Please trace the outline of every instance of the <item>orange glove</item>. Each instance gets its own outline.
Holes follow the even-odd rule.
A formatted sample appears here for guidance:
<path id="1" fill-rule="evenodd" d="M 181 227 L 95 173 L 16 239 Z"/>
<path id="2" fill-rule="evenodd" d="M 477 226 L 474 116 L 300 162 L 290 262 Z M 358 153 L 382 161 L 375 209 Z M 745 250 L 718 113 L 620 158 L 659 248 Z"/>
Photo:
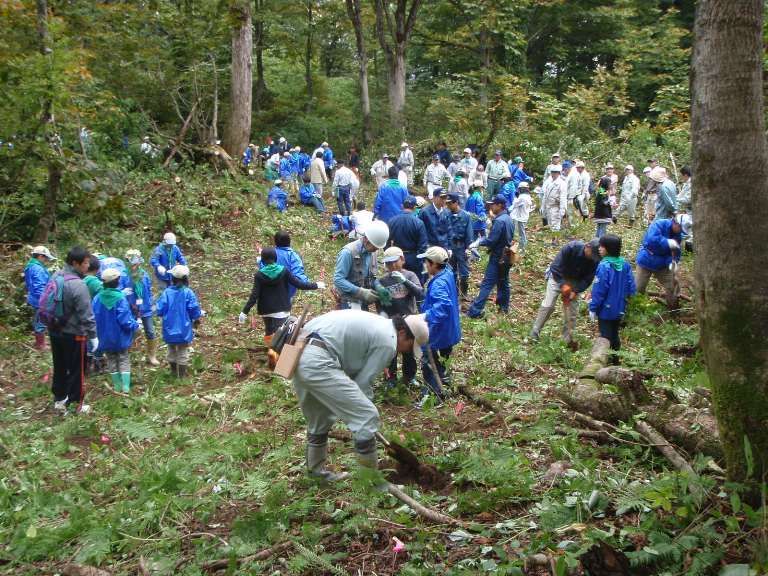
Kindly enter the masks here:
<path id="1" fill-rule="evenodd" d="M 577 295 L 573 290 L 570 284 L 564 283 L 561 287 L 561 293 L 563 301 L 567 303 L 575 299 Z"/>

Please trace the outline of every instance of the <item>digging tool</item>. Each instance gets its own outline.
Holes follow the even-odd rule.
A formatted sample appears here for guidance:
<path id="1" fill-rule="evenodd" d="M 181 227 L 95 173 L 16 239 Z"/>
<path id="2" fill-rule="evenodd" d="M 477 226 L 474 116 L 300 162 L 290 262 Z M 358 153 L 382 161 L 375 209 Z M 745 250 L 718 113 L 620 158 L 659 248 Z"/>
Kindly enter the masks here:
<path id="1" fill-rule="evenodd" d="M 445 396 L 445 389 L 443 381 L 437 368 L 433 353 L 431 348 L 427 344 L 426 348 L 427 352 L 428 362 L 437 382 L 439 387 L 443 392 L 442 394 L 438 394 L 436 390 L 432 391 L 442 400 Z"/>
<path id="2" fill-rule="evenodd" d="M 375 433 L 376 438 L 383 444 L 387 453 L 406 467 L 415 471 L 418 471 L 422 465 L 421 464 L 417 456 L 411 451 L 397 442 L 390 441 L 379 432 Z"/>

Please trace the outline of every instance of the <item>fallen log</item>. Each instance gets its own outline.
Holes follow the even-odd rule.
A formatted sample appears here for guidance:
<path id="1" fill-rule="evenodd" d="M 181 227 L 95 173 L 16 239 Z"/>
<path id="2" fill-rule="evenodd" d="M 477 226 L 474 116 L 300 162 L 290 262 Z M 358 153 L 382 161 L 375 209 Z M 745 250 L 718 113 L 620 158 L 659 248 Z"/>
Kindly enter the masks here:
<path id="1" fill-rule="evenodd" d="M 392 484 L 388 484 L 387 491 L 396 498 L 404 503 L 419 515 L 433 522 L 441 524 L 461 525 L 460 521 L 452 517 L 445 515 L 440 512 L 424 506 L 401 490 Z"/>
<path id="2" fill-rule="evenodd" d="M 492 403 L 485 399 L 477 396 L 470 392 L 468 388 L 464 385 L 456 385 L 456 391 L 460 394 L 465 397 L 471 402 L 477 406 L 487 411 L 496 413 L 496 408 Z"/>
<path id="3" fill-rule="evenodd" d="M 665 437 L 651 426 L 642 420 L 635 421 L 635 429 L 639 431 L 659 452 L 667 458 L 678 471 L 688 474 L 693 479 L 699 478 L 691 466 L 670 444 Z M 701 489 L 698 484 L 693 483 L 688 486 L 694 495 L 701 495 Z"/>
<path id="4" fill-rule="evenodd" d="M 263 550 L 257 553 L 240 558 L 233 558 L 235 559 L 226 558 L 210 561 L 203 563 L 201 567 L 203 571 L 215 571 L 227 569 L 232 561 L 237 566 L 252 562 L 265 560 L 288 549 L 293 546 L 293 541 L 285 541 L 277 544 L 269 548 Z"/>

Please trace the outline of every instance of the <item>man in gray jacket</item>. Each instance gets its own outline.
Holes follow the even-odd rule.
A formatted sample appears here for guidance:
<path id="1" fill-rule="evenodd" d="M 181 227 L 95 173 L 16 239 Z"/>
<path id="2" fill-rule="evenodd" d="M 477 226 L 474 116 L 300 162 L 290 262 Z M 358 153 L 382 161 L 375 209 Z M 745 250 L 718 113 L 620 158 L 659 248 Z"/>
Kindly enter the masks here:
<path id="1" fill-rule="evenodd" d="M 378 464 L 376 438 L 380 420 L 378 411 L 373 402 L 373 382 L 399 353 L 412 353 L 420 359 L 422 347 L 429 341 L 429 330 L 423 315 L 398 316 L 390 319 L 359 310 L 336 310 L 315 318 L 305 325 L 306 343 L 293 378 L 293 386 L 307 424 L 307 440 L 306 465 L 311 475 L 326 481 L 337 480 L 345 476 L 326 470 L 328 433 L 337 420 L 342 420 L 353 434 L 355 450 L 359 463 L 364 467 L 376 469 Z"/>
<path id="2" fill-rule="evenodd" d="M 61 326 L 49 326 L 49 331 L 53 361 L 53 373 L 52 392 L 54 396 L 54 409 L 65 415 L 70 405 L 75 404 L 78 412 L 87 413 L 90 407 L 83 402 L 85 392 L 86 350 L 88 343 L 94 352 L 99 348 L 95 321 L 88 288 L 82 279 L 89 266 L 91 256 L 89 251 L 79 246 L 74 246 L 67 255 L 65 267 L 51 278 L 52 282 L 60 275 L 63 279 L 63 288 L 62 292 L 63 314 L 60 318 Z"/>

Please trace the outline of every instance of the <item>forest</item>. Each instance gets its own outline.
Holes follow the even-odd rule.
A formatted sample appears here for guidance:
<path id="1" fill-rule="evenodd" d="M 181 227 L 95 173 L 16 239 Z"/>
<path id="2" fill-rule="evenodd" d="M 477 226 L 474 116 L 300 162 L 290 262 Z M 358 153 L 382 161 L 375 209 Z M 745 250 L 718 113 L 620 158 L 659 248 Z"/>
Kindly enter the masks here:
<path id="1" fill-rule="evenodd" d="M 94 576 L 182 574 L 365 575 L 485 574 L 574 576 L 685 575 L 750 576 L 768 573 L 765 475 L 768 470 L 768 261 L 768 156 L 765 132 L 765 2 L 749 0 L 0 0 L 0 574 Z M 244 307 L 272 245 L 286 232 L 313 289 L 296 292 L 290 313 L 318 319 L 345 304 L 337 271 L 357 225 L 337 216 L 338 172 L 358 151 L 353 194 L 377 215 L 387 177 L 374 172 L 384 153 L 394 161 L 406 147 L 414 158 L 405 186 L 421 212 L 433 203 L 426 175 L 434 154 L 447 148 L 457 166 L 465 148 L 478 165 L 502 157 L 510 178 L 519 157 L 533 197 L 526 242 L 505 271 L 511 286 L 508 307 L 499 291 L 478 318 L 470 314 L 495 256 L 481 244 L 467 257 L 467 289 L 455 279 L 461 336 L 448 359 L 427 350 L 413 379 L 374 378 L 372 402 L 380 416 L 377 470 L 359 464 L 359 430 L 338 421 L 326 435 L 329 470 L 350 475 L 332 483 L 318 480 L 309 464 L 312 432 L 297 383 L 272 373 L 270 316 Z M 149 272 L 148 297 L 135 283 L 115 299 L 131 302 L 135 335 L 123 359 L 131 365 L 128 387 L 86 362 L 84 334 L 79 406 L 58 406 L 55 330 L 42 325 L 27 277 L 40 253 L 46 274 L 68 269 L 77 245 L 103 262 L 97 276 L 112 290 L 104 259 L 120 260 L 119 287 L 131 280 L 131 258 Z M 577 296 L 573 310 L 558 291 L 550 323 L 532 335 L 556 258 L 569 245 L 602 236 L 596 212 L 605 175 L 616 171 L 607 233 L 620 237 L 618 258 L 637 273 L 654 219 L 651 168 L 659 164 L 678 192 L 693 172 L 693 200 L 668 218 L 691 217 L 669 268 L 679 299 L 673 307 L 661 274 L 628 300 L 621 321 L 621 349 L 612 352 L 589 302 L 596 285 Z M 270 203 L 283 172 L 276 143 L 310 155 L 330 148 L 323 211 L 313 209 L 287 182 L 284 208 Z M 583 219 L 563 213 L 563 230 L 547 218 L 545 187 L 560 161 L 585 168 L 595 184 Z M 181 268 L 198 305 L 187 358 L 178 357 L 159 311 Z M 617 204 L 633 171 L 642 183 L 636 218 L 622 216 Z M 178 245 L 187 261 L 157 269 L 157 252 Z M 491 236 L 498 219 L 484 185 L 478 192 Z M 445 398 L 423 393 L 432 370 L 445 385 Z M 373 261 L 385 275 L 384 247 L 373 244 Z"/>

